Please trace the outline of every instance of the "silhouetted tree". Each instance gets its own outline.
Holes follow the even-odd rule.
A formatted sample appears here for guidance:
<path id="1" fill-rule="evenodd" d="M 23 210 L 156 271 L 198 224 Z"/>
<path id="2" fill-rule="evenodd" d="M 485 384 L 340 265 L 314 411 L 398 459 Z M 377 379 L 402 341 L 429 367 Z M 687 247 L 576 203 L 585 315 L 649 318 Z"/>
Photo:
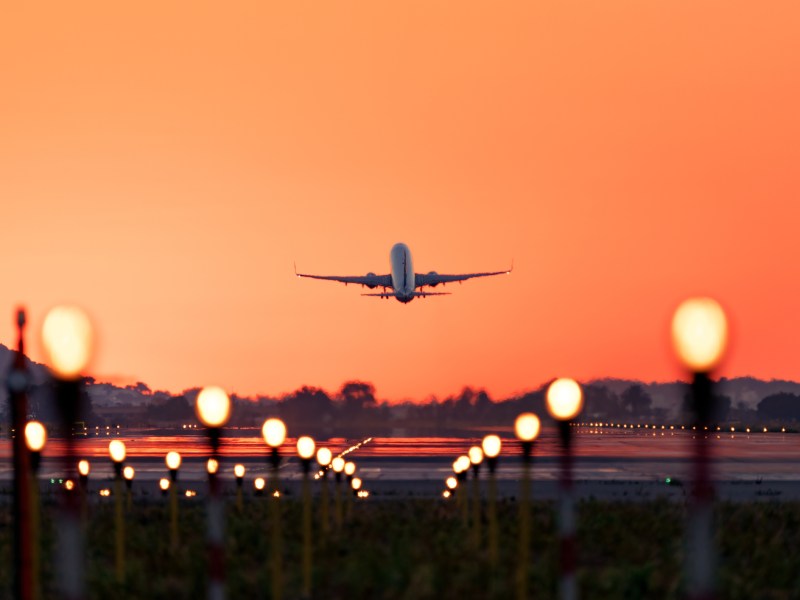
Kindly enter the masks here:
<path id="1" fill-rule="evenodd" d="M 757 413 L 760 418 L 767 419 L 800 419 L 800 396 L 789 393 L 778 393 L 763 398 L 759 403 L 757 409 Z"/>
<path id="2" fill-rule="evenodd" d="M 636 384 L 629 387 L 621 394 L 621 406 L 634 416 L 642 416 L 649 415 L 652 405 L 652 398 L 641 385 Z"/>

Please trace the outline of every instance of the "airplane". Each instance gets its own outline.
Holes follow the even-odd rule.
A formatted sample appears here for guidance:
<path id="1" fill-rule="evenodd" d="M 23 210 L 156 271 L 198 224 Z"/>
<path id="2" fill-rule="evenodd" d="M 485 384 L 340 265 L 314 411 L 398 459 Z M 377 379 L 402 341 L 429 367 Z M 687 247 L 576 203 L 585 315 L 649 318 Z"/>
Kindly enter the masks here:
<path id="1" fill-rule="evenodd" d="M 390 252 L 391 273 L 387 275 L 377 275 L 371 272 L 364 276 L 327 276 L 299 273 L 295 270 L 296 276 L 323 280 L 337 281 L 347 284 L 359 284 L 370 289 L 382 287 L 384 291 L 377 293 L 363 293 L 362 296 L 368 296 L 384 298 L 394 298 L 405 304 L 416 298 L 424 298 L 430 296 L 451 295 L 447 292 L 435 292 L 417 291 L 417 288 L 432 287 L 453 282 L 459 282 L 473 278 L 506 274 L 510 274 L 513 269 L 513 263 L 510 269 L 502 271 L 451 275 L 439 274 L 434 271 L 425 274 L 413 272 L 411 253 L 407 245 L 403 243 L 397 243 L 392 248 Z M 393 291 L 387 291 L 390 287 Z"/>

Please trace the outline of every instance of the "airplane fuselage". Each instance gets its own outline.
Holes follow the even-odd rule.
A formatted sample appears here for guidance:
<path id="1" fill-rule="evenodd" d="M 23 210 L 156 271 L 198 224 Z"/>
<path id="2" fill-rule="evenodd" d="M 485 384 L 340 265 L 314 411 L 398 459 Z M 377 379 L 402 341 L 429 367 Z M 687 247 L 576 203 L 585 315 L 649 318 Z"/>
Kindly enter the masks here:
<path id="1" fill-rule="evenodd" d="M 406 244 L 402 243 L 397 243 L 392 248 L 390 252 L 391 272 L 392 285 L 395 297 L 399 301 L 403 303 L 407 303 L 414 299 L 415 285 L 415 277 L 410 250 Z"/>

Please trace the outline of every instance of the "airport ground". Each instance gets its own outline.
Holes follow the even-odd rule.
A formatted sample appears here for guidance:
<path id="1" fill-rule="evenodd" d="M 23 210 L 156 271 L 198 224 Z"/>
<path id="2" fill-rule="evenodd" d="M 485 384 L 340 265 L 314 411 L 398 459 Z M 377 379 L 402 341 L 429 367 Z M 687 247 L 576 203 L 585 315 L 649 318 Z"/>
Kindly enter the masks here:
<path id="1" fill-rule="evenodd" d="M 331 507 L 332 532 L 323 536 L 319 522 L 319 503 L 315 507 L 312 597 L 324 599 L 426 599 L 515 598 L 515 574 L 519 564 L 517 500 L 509 496 L 498 501 L 499 558 L 495 567 L 490 566 L 487 550 L 488 527 L 485 504 L 479 543 L 475 537 L 474 523 L 464 524 L 462 511 L 455 500 L 421 498 L 379 495 L 353 502 L 351 515 L 338 530 Z M 638 503 L 584 499 L 578 503 L 578 577 L 582 598 L 679 598 L 684 595 L 683 578 L 685 503 L 642 497 Z M 115 578 L 113 502 L 109 498 L 91 505 L 87 533 L 89 598 L 144 598 L 177 600 L 204 597 L 207 578 L 204 504 L 200 496 L 179 503 L 179 545 L 170 547 L 168 505 L 162 498 L 138 499 L 125 514 L 125 582 L 120 584 Z M 716 535 L 719 558 L 720 598 L 797 599 L 800 588 L 796 557 L 800 555 L 800 502 L 719 502 L 716 507 Z M 229 598 L 269 599 L 272 583 L 270 565 L 271 528 L 268 498 L 246 498 L 241 512 L 229 501 L 227 519 L 227 587 Z M 532 506 L 531 546 L 526 570 L 529 598 L 555 598 L 557 589 L 558 561 L 554 502 L 536 500 Z M 283 581 L 284 599 L 301 597 L 301 505 L 294 497 L 282 498 Z M 53 587 L 54 503 L 44 503 L 42 563 L 43 600 L 57 597 Z M 10 590 L 10 511 L 2 512 L 0 533 L 0 589 Z"/>

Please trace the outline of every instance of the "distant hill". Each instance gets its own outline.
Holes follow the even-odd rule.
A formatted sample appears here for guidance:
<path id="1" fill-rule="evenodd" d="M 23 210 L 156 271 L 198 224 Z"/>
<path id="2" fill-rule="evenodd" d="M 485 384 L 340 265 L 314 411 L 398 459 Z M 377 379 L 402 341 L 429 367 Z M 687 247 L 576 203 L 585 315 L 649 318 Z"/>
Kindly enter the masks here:
<path id="1" fill-rule="evenodd" d="M 281 397 L 232 397 L 234 408 L 231 426 L 259 427 L 266 414 L 279 414 L 296 430 L 342 433 L 347 431 L 394 432 L 411 432 L 445 434 L 496 425 L 508 426 L 519 412 L 529 409 L 545 416 L 543 387 L 509 398 L 495 401 L 483 390 L 467 388 L 445 398 L 427 398 L 423 401 L 386 402 L 377 398 L 375 388 L 371 383 L 351 381 L 332 394 L 320 388 L 305 386 Z M 86 419 L 91 426 L 121 425 L 125 426 L 178 427 L 195 421 L 193 407 L 198 388 L 189 389 L 177 394 L 152 390 L 143 382 L 122 386 L 86 378 L 89 409 Z M 586 402 L 583 415 L 588 419 L 642 421 L 652 420 L 667 421 L 681 418 L 687 386 L 680 382 L 644 382 L 630 379 L 605 378 L 584 382 Z M 717 418 L 721 422 L 756 424 L 800 422 L 800 383 L 781 380 L 764 381 L 750 376 L 720 380 L 716 390 L 721 408 Z M 50 378 L 44 365 L 28 361 L 33 382 L 29 408 L 30 416 L 46 421 L 56 419 Z M 13 361 L 13 351 L 0 344 L 0 377 L 4 377 Z M 0 388 L 0 411 L 5 425 L 8 418 L 7 393 L 3 384 Z M 758 407 L 763 398 L 769 398 L 767 405 Z"/>

